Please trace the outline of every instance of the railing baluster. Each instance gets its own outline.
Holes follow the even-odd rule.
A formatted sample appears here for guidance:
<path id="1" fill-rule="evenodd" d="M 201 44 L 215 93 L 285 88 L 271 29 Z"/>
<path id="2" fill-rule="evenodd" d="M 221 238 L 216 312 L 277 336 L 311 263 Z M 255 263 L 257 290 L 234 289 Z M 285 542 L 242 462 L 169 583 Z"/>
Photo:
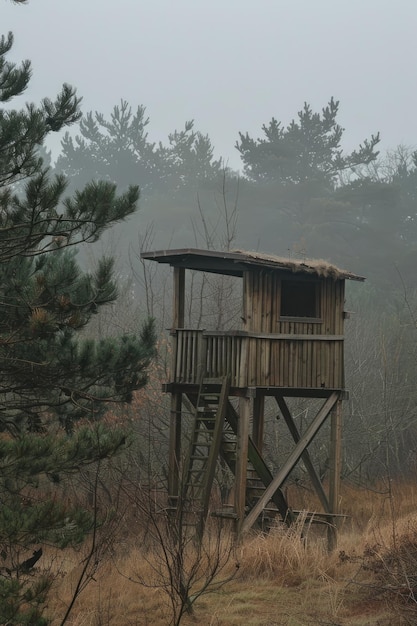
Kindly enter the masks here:
<path id="1" fill-rule="evenodd" d="M 333 336 L 278 334 L 230 332 L 179 329 L 175 331 L 176 339 L 174 343 L 176 350 L 172 363 L 174 368 L 173 376 L 176 383 L 197 384 L 202 375 L 212 378 L 218 378 L 230 374 L 232 386 L 243 387 L 247 385 L 304 388 L 323 386 L 327 388 L 343 387 L 343 337 Z M 258 356 L 256 365 L 247 363 L 247 358 L 254 358 Z M 308 362 L 318 366 L 315 371 Z M 248 382 L 248 371 L 252 372 Z M 315 380 L 320 373 L 320 381 Z"/>

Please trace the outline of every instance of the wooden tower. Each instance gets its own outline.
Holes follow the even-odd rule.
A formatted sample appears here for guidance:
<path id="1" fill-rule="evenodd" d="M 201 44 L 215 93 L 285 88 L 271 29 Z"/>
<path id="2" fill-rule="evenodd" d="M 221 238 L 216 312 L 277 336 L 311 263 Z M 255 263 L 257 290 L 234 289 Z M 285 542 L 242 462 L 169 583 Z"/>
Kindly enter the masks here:
<path id="1" fill-rule="evenodd" d="M 163 390 L 171 394 L 169 472 L 169 495 L 173 503 L 184 497 L 199 511 L 200 531 L 208 514 L 210 493 L 217 463 L 220 459 L 229 466 L 234 476 L 234 501 L 229 513 L 235 520 L 238 533 L 245 532 L 259 520 L 265 509 L 273 507 L 288 524 L 294 517 L 280 488 L 301 458 L 323 508 L 323 514 L 332 524 L 338 514 L 341 455 L 341 405 L 345 396 L 344 365 L 344 280 L 365 280 L 322 261 L 302 261 L 243 251 L 223 252 L 195 249 L 177 249 L 142 253 L 142 258 L 168 264 L 174 268 L 174 286 L 172 336 L 172 366 L 170 378 Z M 184 329 L 186 282 L 186 269 L 242 277 L 242 327 L 232 331 L 193 329 Z M 267 396 L 274 398 L 294 442 L 288 457 L 279 460 L 279 470 L 273 476 L 263 457 L 264 431 L 264 403 Z M 329 488 L 325 489 L 311 460 L 308 447 L 326 420 L 330 420 L 329 467 Z M 300 433 L 285 399 L 294 397 L 321 400 L 321 405 L 305 431 Z M 194 427 L 188 451 L 181 451 L 181 425 L 184 402 L 194 407 Z"/>

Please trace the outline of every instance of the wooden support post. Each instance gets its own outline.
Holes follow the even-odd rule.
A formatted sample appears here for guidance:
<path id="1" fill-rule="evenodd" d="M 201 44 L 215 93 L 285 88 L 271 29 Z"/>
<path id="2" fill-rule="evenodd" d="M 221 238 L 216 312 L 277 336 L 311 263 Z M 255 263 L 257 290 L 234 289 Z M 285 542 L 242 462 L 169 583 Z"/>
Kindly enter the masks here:
<path id="1" fill-rule="evenodd" d="M 339 396 L 335 391 L 326 401 L 315 417 L 312 422 L 295 447 L 272 481 L 247 516 L 240 531 L 244 532 L 250 529 L 274 493 L 283 483 L 299 460 L 307 446 L 310 444 L 328 416 Z"/>
<path id="2" fill-rule="evenodd" d="M 174 267 L 174 278 L 173 301 L 173 325 L 174 329 L 180 328 L 184 327 L 185 299 L 185 268 Z"/>
<path id="3" fill-rule="evenodd" d="M 252 435 L 252 439 L 257 448 L 260 453 L 262 453 L 264 434 L 264 410 L 265 398 L 263 394 L 261 395 L 256 395 L 253 401 L 253 414 Z"/>
<path id="4" fill-rule="evenodd" d="M 339 511 L 340 481 L 342 458 L 341 450 L 342 430 L 342 400 L 339 398 L 331 414 L 330 455 L 329 480 L 329 496 L 330 512 L 337 515 Z M 333 518 L 332 523 L 328 530 L 328 546 L 330 551 L 336 549 L 337 539 L 337 535 L 336 518 Z"/>
<path id="5" fill-rule="evenodd" d="M 239 370 L 238 387 L 246 387 L 248 384 L 248 369 L 249 341 L 248 337 L 242 337 L 241 348 L 240 361 Z"/>
<path id="6" fill-rule="evenodd" d="M 182 397 L 181 393 L 171 394 L 171 409 L 170 422 L 169 445 L 169 456 L 168 491 L 168 495 L 172 500 L 171 505 L 176 507 L 179 494 L 181 447 L 181 417 Z"/>
<path id="7" fill-rule="evenodd" d="M 174 267 L 174 274 L 173 297 L 173 320 L 171 344 L 172 351 L 171 358 L 171 372 L 170 374 L 171 382 L 177 382 L 177 375 L 181 374 L 177 370 L 177 354 L 178 342 L 176 332 L 179 329 L 184 327 L 185 295 L 185 272 L 184 268 L 180 268 Z"/>
<path id="8" fill-rule="evenodd" d="M 237 526 L 236 531 L 239 536 L 245 513 L 247 469 L 248 455 L 249 426 L 250 410 L 250 406 L 251 402 L 249 398 L 244 397 L 239 399 L 239 416 L 237 428 L 237 437 L 235 485 L 235 509 L 237 516 Z"/>
<path id="9" fill-rule="evenodd" d="M 172 504 L 176 506 L 179 493 L 179 469 L 181 454 L 181 417 L 182 397 L 182 393 L 173 393 L 171 397 L 170 431 L 169 438 L 169 461 L 168 494 L 172 499 Z M 185 295 L 185 268 L 174 267 L 174 274 L 173 305 L 173 331 L 184 327 Z M 172 338 L 172 351 L 171 378 L 172 382 L 176 382 L 177 336 L 174 334 Z"/>

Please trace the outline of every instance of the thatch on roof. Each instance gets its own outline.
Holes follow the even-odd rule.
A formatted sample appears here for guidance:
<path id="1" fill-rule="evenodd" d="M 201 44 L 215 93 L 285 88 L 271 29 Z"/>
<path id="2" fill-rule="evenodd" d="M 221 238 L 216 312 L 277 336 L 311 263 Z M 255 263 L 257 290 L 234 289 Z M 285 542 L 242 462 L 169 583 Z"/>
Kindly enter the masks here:
<path id="1" fill-rule="evenodd" d="M 339 268 L 323 259 L 295 259 L 264 253 L 236 249 L 231 252 L 240 254 L 260 262 L 271 263 L 278 266 L 296 273 L 301 272 L 314 274 L 326 278 L 340 279 L 349 278 L 362 278 L 355 275 L 348 271 Z"/>

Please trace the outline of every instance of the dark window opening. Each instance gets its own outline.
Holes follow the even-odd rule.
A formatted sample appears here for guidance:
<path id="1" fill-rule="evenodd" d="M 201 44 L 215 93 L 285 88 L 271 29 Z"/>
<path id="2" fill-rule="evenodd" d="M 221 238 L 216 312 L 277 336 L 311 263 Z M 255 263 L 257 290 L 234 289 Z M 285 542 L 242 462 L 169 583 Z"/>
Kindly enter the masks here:
<path id="1" fill-rule="evenodd" d="M 281 283 L 281 316 L 289 317 L 312 318 L 320 318 L 319 305 L 319 284 L 314 282 L 292 281 L 287 281 L 283 280 Z"/>

